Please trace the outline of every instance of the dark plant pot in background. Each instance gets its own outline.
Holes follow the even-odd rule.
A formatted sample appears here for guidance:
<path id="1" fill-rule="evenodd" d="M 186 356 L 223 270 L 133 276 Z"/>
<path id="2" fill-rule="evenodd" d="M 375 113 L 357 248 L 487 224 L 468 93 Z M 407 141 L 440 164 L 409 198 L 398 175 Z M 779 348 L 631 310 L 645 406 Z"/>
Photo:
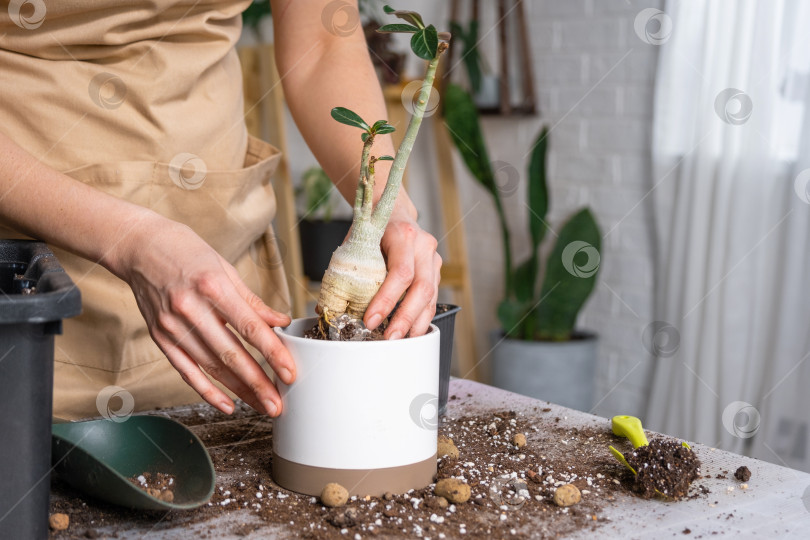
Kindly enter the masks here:
<path id="1" fill-rule="evenodd" d="M 49 490 L 53 377 L 54 335 L 61 333 L 62 319 L 78 315 L 81 308 L 80 293 L 46 245 L 40 242 L 0 240 L 0 379 L 0 432 L 4 436 L 0 448 L 0 475 L 3 485 L 0 495 L 0 538 L 47 538 L 48 530 Z M 36 287 L 35 294 L 24 294 L 30 287 Z"/>
<path id="2" fill-rule="evenodd" d="M 446 410 L 449 388 L 449 383 L 453 348 L 454 330 L 456 314 L 460 311 L 461 307 L 451 304 L 437 304 L 437 313 L 431 322 L 440 329 L 440 367 L 439 390 L 439 415 L 443 415 Z"/>
<path id="3" fill-rule="evenodd" d="M 312 281 L 321 281 L 330 261 L 332 254 L 343 242 L 351 226 L 351 220 L 333 219 L 329 221 L 302 219 L 299 224 L 299 228 L 302 251 L 303 267 L 304 274 Z"/>

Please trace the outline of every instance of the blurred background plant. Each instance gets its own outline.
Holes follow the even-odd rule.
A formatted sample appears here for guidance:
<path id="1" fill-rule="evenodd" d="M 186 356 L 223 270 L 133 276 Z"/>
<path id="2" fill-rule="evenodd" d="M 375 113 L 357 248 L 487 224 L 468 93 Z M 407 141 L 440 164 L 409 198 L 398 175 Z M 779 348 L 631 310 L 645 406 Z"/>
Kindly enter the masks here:
<path id="1" fill-rule="evenodd" d="M 480 124 L 477 108 L 470 95 L 458 85 L 449 84 L 444 99 L 445 118 L 452 138 L 464 162 L 472 175 L 492 196 L 499 222 L 504 253 L 504 296 L 497 309 L 498 318 L 507 337 L 524 340 L 566 341 L 572 338 L 578 314 L 594 288 L 598 271 L 601 233 L 589 208 L 582 208 L 563 224 L 550 254 L 545 263 L 542 284 L 538 291 L 541 269 L 538 251 L 548 228 L 546 220 L 549 204 L 549 198 L 546 180 L 546 157 L 549 131 L 544 126 L 532 146 L 527 178 L 528 225 L 531 244 L 530 257 L 515 266 L 513 262 L 510 231 L 503 205 L 501 192 L 487 150 Z"/>
<path id="2" fill-rule="evenodd" d="M 332 219 L 332 215 L 339 203 L 335 195 L 336 191 L 333 184 L 322 168 L 318 166 L 314 166 L 305 170 L 301 177 L 300 185 L 296 190 L 299 206 L 299 214 L 302 218 L 310 220 L 321 219 L 328 222 Z"/>

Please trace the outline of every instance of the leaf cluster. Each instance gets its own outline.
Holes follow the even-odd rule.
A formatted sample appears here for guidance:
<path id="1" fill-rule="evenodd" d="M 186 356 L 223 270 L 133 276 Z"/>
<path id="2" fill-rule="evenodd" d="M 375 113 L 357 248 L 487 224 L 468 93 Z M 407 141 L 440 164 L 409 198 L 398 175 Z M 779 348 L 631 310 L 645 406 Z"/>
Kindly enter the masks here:
<path id="1" fill-rule="evenodd" d="M 403 33 L 412 34 L 410 45 L 413 52 L 419 57 L 429 61 L 438 55 L 439 41 L 449 41 L 451 35 L 447 32 L 440 32 L 432 25 L 425 25 L 421 15 L 415 11 L 403 10 L 396 10 L 387 5 L 383 8 L 386 14 L 393 15 L 407 23 L 397 23 L 384 25 L 376 30 L 381 33 Z"/>

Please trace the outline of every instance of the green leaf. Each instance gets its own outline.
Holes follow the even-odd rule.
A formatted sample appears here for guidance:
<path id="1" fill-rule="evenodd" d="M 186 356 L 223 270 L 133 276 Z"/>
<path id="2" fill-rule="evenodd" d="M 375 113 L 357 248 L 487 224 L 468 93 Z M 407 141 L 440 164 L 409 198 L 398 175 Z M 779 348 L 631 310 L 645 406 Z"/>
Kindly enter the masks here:
<path id="1" fill-rule="evenodd" d="M 395 127 L 389 124 L 386 124 L 376 130 L 377 135 L 378 134 L 386 134 L 394 132 L 396 129 Z"/>
<path id="2" fill-rule="evenodd" d="M 414 11 L 404 10 L 397 10 L 392 13 L 397 17 L 409 22 L 415 25 L 420 29 L 426 28 L 420 14 Z"/>
<path id="3" fill-rule="evenodd" d="M 344 107 L 336 107 L 331 110 L 331 116 L 337 121 L 343 124 L 363 129 L 367 131 L 371 128 L 358 114 Z"/>
<path id="4" fill-rule="evenodd" d="M 361 134 L 361 141 L 365 143 L 370 135 L 370 133 L 369 132 L 365 132 Z"/>
<path id="5" fill-rule="evenodd" d="M 444 107 L 445 121 L 451 136 L 463 160 L 473 177 L 496 199 L 500 198 L 479 121 L 477 108 L 468 93 L 459 86 L 451 83 L 446 88 L 444 99 Z"/>
<path id="6" fill-rule="evenodd" d="M 314 219 L 316 213 L 319 209 L 324 208 L 327 219 L 330 214 L 330 195 L 333 185 L 329 178 L 322 168 L 316 166 L 308 169 L 304 172 L 301 178 L 301 187 L 299 193 L 305 197 L 305 218 Z"/>
<path id="7" fill-rule="evenodd" d="M 456 22 L 451 22 L 451 29 L 453 34 L 459 37 L 463 44 L 463 48 L 461 56 L 466 68 L 471 89 L 474 95 L 480 91 L 482 76 L 481 60 L 477 46 L 478 38 L 478 22 L 472 19 L 469 24 L 469 31 L 465 32 L 463 27 Z"/>
<path id="8" fill-rule="evenodd" d="M 421 31 L 418 27 L 412 25 L 404 24 L 389 24 L 379 27 L 376 31 L 380 33 L 411 33 Z"/>
<path id="9" fill-rule="evenodd" d="M 425 27 L 424 23 L 420 14 L 414 11 L 404 10 L 396 10 L 388 5 L 383 6 L 383 11 L 387 14 L 392 14 L 399 18 L 407 21 L 415 25 L 420 29 Z"/>
<path id="10" fill-rule="evenodd" d="M 533 248 L 535 252 L 543 239 L 547 228 L 545 221 L 548 209 L 548 195 L 546 177 L 546 162 L 548 135 L 548 129 L 544 127 L 533 145 L 528 171 L 529 182 L 528 186 L 529 226 Z"/>
<path id="11" fill-rule="evenodd" d="M 546 271 L 540 295 L 543 300 L 536 308 L 537 338 L 548 340 L 568 340 L 573 332 L 577 316 L 595 286 L 600 262 L 601 234 L 593 216 L 586 207 L 574 215 L 563 227 L 546 264 Z"/>
<path id="12" fill-rule="evenodd" d="M 433 25 L 431 25 L 412 35 L 411 41 L 411 49 L 417 56 L 426 60 L 431 60 L 436 56 L 438 48 L 438 33 Z"/>
<path id="13" fill-rule="evenodd" d="M 389 155 L 385 155 L 378 158 L 377 157 L 377 161 L 392 161 L 395 159 L 391 156 Z"/>
<path id="14" fill-rule="evenodd" d="M 376 132 L 377 130 L 378 129 L 387 124 L 387 120 L 378 120 L 371 126 L 370 131 L 372 132 Z"/>
<path id="15" fill-rule="evenodd" d="M 519 301 L 528 302 L 534 298 L 535 288 L 538 278 L 538 260 L 535 252 L 525 261 L 516 267 L 514 274 L 514 281 L 515 295 Z"/>
<path id="16" fill-rule="evenodd" d="M 508 337 L 515 339 L 525 339 L 525 325 L 526 315 L 530 306 L 523 302 L 512 299 L 506 299 L 499 304 L 497 310 L 498 319 L 504 331 Z"/>

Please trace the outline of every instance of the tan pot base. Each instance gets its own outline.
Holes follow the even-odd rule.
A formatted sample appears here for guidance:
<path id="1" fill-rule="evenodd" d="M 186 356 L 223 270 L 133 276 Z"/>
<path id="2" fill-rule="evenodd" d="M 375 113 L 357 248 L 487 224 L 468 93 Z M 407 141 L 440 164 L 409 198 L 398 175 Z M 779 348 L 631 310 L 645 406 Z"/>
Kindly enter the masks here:
<path id="1" fill-rule="evenodd" d="M 377 469 L 335 469 L 304 465 L 287 460 L 273 453 L 272 474 L 274 481 L 282 487 L 296 492 L 319 497 L 326 484 L 332 482 L 340 484 L 348 490 L 350 496 L 381 496 L 386 492 L 401 494 L 413 489 L 421 489 L 433 482 L 437 471 L 437 462 L 436 455 L 424 461 L 401 466 Z"/>

